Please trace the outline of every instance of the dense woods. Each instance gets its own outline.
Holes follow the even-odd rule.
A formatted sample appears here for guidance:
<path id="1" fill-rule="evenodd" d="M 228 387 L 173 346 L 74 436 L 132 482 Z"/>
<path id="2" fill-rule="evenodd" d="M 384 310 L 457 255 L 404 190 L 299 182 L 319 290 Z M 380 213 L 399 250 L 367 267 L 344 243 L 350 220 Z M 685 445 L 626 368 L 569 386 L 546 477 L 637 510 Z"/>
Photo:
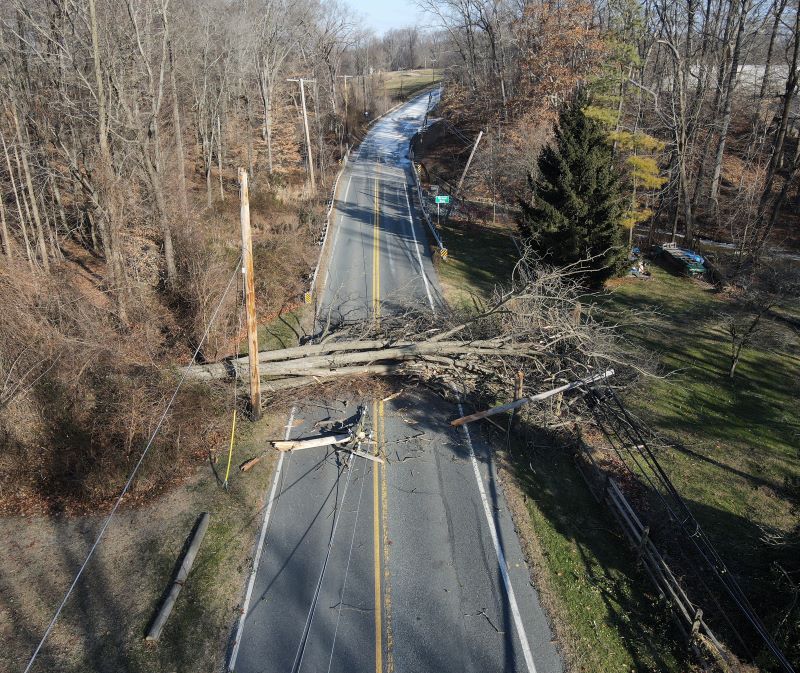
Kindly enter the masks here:
<path id="1" fill-rule="evenodd" d="M 86 499 L 114 492 L 131 459 L 155 424 L 172 379 L 165 367 L 189 360 L 220 301 L 223 305 L 199 357 L 213 360 L 235 351 L 240 333 L 236 286 L 224 293 L 238 256 L 238 165 L 250 171 L 260 310 L 265 318 L 292 307 L 303 296 L 324 218 L 324 204 L 341 156 L 368 119 L 390 106 L 377 71 L 398 59 L 416 58 L 414 30 L 401 47 L 363 32 L 348 7 L 332 2 L 188 2 L 164 0 L 90 1 L 2 3 L 0 142 L 1 233 L 0 300 L 4 315 L 0 331 L 0 438 L 3 447 L 2 502 L 13 509 L 58 501 L 62 494 Z M 151 471 L 167 479 L 179 469 L 181 458 L 201 449 L 199 439 L 215 425 L 213 392 L 188 392 L 159 435 L 163 450 Z M 309 143 L 302 132 L 302 94 L 309 114 Z M 316 191 L 308 183 L 309 159 L 317 170 Z M 291 78 L 306 77 L 303 91 Z"/>
<path id="2" fill-rule="evenodd" d="M 798 10 L 791 3 L 726 0 L 663 2 L 617 2 L 469 3 L 429 1 L 421 3 L 445 25 L 446 53 L 454 82 L 444 95 L 463 129 L 485 128 L 490 137 L 481 150 L 473 183 L 487 193 L 498 193 L 508 204 L 526 190 L 526 174 L 536 174 L 535 161 L 559 107 L 579 86 L 592 93 L 591 112 L 605 125 L 621 171 L 628 175 L 631 216 L 624 221 L 641 239 L 694 242 L 700 235 L 734 243 L 743 266 L 759 259 L 771 245 L 796 243 L 797 104 Z M 636 180 L 637 171 L 659 179 Z"/>

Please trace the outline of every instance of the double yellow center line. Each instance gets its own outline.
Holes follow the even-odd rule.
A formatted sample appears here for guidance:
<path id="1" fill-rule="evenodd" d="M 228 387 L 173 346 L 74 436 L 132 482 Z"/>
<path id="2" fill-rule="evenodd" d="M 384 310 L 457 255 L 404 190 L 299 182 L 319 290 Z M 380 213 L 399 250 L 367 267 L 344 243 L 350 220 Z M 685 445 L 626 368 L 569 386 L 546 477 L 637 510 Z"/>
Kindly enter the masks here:
<path id="1" fill-rule="evenodd" d="M 374 202 L 373 225 L 373 259 L 372 290 L 372 311 L 375 322 L 380 320 L 380 197 L 379 199 L 380 188 L 379 167 L 377 167 L 374 185 Z"/>
<path id="2" fill-rule="evenodd" d="M 385 611 L 386 653 L 386 664 L 385 673 L 393 673 L 394 668 L 392 655 L 393 639 L 391 624 L 391 595 L 388 558 L 389 549 L 388 526 L 388 489 L 386 473 L 386 464 L 373 463 L 373 530 L 375 641 L 375 673 L 384 673 L 383 659 L 384 655 L 383 639 L 384 627 L 383 620 Z M 374 401 L 373 407 L 375 454 L 386 459 L 384 401 Z"/>

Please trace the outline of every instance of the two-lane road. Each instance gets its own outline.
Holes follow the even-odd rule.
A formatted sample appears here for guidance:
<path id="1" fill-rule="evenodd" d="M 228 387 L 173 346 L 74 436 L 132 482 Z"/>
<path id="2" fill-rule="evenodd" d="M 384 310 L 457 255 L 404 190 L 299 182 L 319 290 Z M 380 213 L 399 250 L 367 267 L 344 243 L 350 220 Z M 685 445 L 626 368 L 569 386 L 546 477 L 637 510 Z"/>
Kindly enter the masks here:
<path id="1" fill-rule="evenodd" d="M 339 195 L 332 221 L 330 265 L 322 281 L 320 319 L 326 319 L 330 310 L 332 319 L 354 321 L 365 319 L 374 312 L 398 310 L 404 304 L 421 301 L 432 309 L 441 301 L 441 293 L 426 245 L 426 233 L 413 208 L 411 164 L 407 157 L 410 138 L 419 130 L 428 104 L 428 96 L 424 95 L 405 105 L 376 123 L 352 158 L 340 180 Z"/>
<path id="2" fill-rule="evenodd" d="M 228 666 L 239 673 L 341 672 L 346 673 L 497 672 L 557 673 L 562 667 L 527 568 L 488 448 L 465 430 L 453 430 L 447 423 L 460 409 L 425 390 L 409 390 L 391 401 L 351 400 L 344 391 L 338 399 L 298 403 L 287 424 L 287 437 L 314 436 L 329 422 L 352 416 L 363 403 L 375 436 L 370 449 L 386 459 L 384 465 L 318 448 L 281 455 L 268 496 L 256 561 Z M 426 94 L 402 106 L 376 123 L 342 175 L 330 233 L 330 264 L 324 275 L 320 319 L 364 320 L 376 313 L 386 315 L 414 302 L 436 313 L 443 301 L 412 192 L 408 144 L 425 116 L 428 99 Z"/>

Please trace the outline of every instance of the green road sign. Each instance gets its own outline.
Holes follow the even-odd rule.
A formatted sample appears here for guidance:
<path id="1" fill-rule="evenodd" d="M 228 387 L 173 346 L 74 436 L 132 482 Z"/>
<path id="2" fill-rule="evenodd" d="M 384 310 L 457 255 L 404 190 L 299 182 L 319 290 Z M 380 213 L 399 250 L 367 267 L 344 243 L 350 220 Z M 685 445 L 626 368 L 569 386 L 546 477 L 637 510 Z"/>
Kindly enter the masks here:
<path id="1" fill-rule="evenodd" d="M 450 196 L 448 195 L 439 195 L 435 196 L 435 202 L 438 204 L 449 204 L 450 200 Z"/>

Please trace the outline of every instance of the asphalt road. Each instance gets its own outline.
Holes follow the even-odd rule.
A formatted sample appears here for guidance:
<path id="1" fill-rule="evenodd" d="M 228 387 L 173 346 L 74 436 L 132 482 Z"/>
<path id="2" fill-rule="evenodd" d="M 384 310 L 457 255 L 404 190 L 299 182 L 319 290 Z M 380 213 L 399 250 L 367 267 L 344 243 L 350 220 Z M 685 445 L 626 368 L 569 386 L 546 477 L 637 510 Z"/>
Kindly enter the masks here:
<path id="1" fill-rule="evenodd" d="M 487 447 L 465 429 L 452 429 L 447 421 L 460 414 L 458 408 L 427 391 L 410 389 L 391 401 L 340 399 L 297 403 L 287 424 L 287 437 L 309 437 L 320 433 L 336 421 L 353 417 L 362 403 L 375 439 L 366 449 L 386 458 L 382 466 L 364 458 L 317 448 L 281 454 L 272 484 L 266 485 L 267 507 L 243 614 L 233 643 L 229 667 L 239 673 L 349 672 L 448 673 L 509 671 L 555 673 L 563 669 L 529 574 Z M 409 139 L 422 123 L 428 101 L 427 95 L 411 101 L 376 123 L 340 180 L 329 240 L 331 260 L 324 279 L 320 314 L 350 321 L 364 320 L 374 310 L 386 315 L 413 301 L 436 312 L 443 301 L 413 197 L 407 151 Z"/>

